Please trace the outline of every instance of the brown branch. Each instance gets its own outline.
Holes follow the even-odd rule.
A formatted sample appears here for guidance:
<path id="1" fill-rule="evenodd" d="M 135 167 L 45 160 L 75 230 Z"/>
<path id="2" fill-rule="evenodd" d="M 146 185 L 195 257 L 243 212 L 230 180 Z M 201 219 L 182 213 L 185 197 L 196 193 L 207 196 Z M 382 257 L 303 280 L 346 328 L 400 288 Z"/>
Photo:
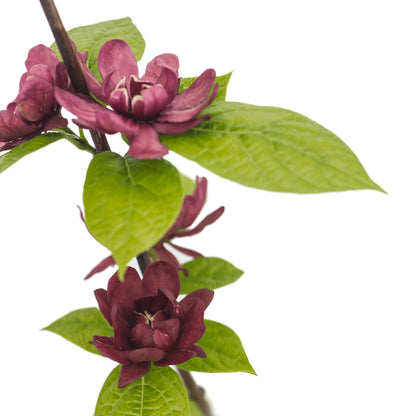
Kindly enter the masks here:
<path id="1" fill-rule="evenodd" d="M 185 370 L 178 368 L 178 371 L 182 379 L 188 390 L 188 394 L 190 399 L 192 400 L 198 405 L 204 416 L 213 416 L 211 408 L 209 404 L 205 398 L 204 390 L 202 387 L 198 386 L 191 374 L 191 373 Z"/>
<path id="2" fill-rule="evenodd" d="M 89 90 L 75 53 L 53 0 L 40 0 L 41 5 L 57 44 L 59 50 L 61 54 L 68 74 L 75 92 L 89 96 Z M 97 153 L 110 150 L 106 137 L 104 134 L 94 130 L 90 130 L 92 139 L 94 143 Z"/>

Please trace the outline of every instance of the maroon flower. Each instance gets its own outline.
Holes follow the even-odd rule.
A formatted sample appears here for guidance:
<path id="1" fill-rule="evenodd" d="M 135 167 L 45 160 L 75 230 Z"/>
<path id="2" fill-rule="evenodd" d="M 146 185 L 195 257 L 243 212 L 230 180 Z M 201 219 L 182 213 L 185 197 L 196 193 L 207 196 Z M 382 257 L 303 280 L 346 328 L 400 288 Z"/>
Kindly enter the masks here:
<path id="1" fill-rule="evenodd" d="M 211 224 L 217 220 L 224 212 L 224 207 L 220 207 L 207 216 L 197 225 L 193 229 L 188 229 L 194 222 L 202 209 L 206 199 L 207 187 L 207 179 L 197 177 L 195 190 L 192 195 L 185 196 L 179 216 L 162 240 L 161 240 L 153 247 L 159 260 L 163 260 L 171 263 L 177 266 L 177 268 L 182 269 L 180 262 L 171 252 L 166 249 L 165 244 L 169 245 L 184 254 L 195 258 L 203 255 L 193 250 L 182 247 L 172 243 L 172 239 L 176 238 L 192 236 L 201 232 L 206 226 Z M 186 274 L 187 272 L 185 269 L 183 269 Z"/>
<path id="2" fill-rule="evenodd" d="M 213 297 L 213 291 L 206 289 L 195 290 L 179 302 L 175 299 L 179 296 L 179 277 L 176 268 L 168 263 L 160 261 L 148 266 L 142 280 L 135 269 L 128 267 L 123 284 L 116 274 L 109 280 L 107 291 L 103 289 L 96 289 L 95 294 L 101 313 L 113 328 L 114 337 L 94 336 L 93 343 L 102 355 L 122 364 L 118 386 L 124 387 L 143 376 L 149 371 L 152 362 L 157 366 L 178 365 L 194 357 L 207 357 L 202 348 L 195 344 L 205 332 L 203 314 Z"/>
<path id="3" fill-rule="evenodd" d="M 195 190 L 192 195 L 185 196 L 178 218 L 162 239 L 155 244 L 153 248 L 157 256 L 158 260 L 162 260 L 171 263 L 188 275 L 187 270 L 182 267 L 179 261 L 173 253 L 167 250 L 165 245 L 169 245 L 184 254 L 194 258 L 203 255 L 193 250 L 176 245 L 171 241 L 175 238 L 185 237 L 194 235 L 200 233 L 206 226 L 211 224 L 217 220 L 224 212 L 224 207 L 220 207 L 207 216 L 197 225 L 192 229 L 188 229 L 194 222 L 202 209 L 206 199 L 207 189 L 207 179 L 197 177 Z M 111 255 L 103 260 L 89 272 L 85 279 L 92 277 L 92 276 L 105 270 L 110 267 L 115 265 L 115 261 Z M 85 222 L 81 211 L 81 219 Z"/>
<path id="4" fill-rule="evenodd" d="M 63 127 L 67 126 L 67 120 L 60 116 L 60 107 L 54 96 L 54 84 L 56 83 L 65 89 L 69 83 L 63 64 L 58 62 L 56 54 L 50 49 L 43 45 L 38 45 L 31 49 L 25 64 L 28 71 L 21 77 L 18 97 L 8 105 L 7 110 L 0 111 L 0 151 L 10 149 L 38 135 L 42 132 L 51 130 L 58 127 Z"/>
<path id="5" fill-rule="evenodd" d="M 179 60 L 174 54 L 163 54 L 156 57 L 148 64 L 144 75 L 140 79 L 135 56 L 129 45 L 122 40 L 110 40 L 102 46 L 97 59 L 97 65 L 104 82 L 100 83 L 80 60 L 90 92 L 103 103 L 111 106 L 112 110 L 105 107 L 89 97 L 72 94 L 60 88 L 56 88 L 56 96 L 60 104 L 78 117 L 74 122 L 83 128 L 94 129 L 103 133 L 112 134 L 119 132 L 125 134 L 130 144 L 129 155 L 138 158 L 158 158 L 168 153 L 168 148 L 159 142 L 158 133 L 172 135 L 184 132 L 194 127 L 209 116 L 197 117 L 202 110 L 214 100 L 218 90 L 218 85 L 214 86 L 216 75 L 214 69 L 208 69 L 201 74 L 189 88 L 178 94 L 179 81 L 178 74 Z"/>

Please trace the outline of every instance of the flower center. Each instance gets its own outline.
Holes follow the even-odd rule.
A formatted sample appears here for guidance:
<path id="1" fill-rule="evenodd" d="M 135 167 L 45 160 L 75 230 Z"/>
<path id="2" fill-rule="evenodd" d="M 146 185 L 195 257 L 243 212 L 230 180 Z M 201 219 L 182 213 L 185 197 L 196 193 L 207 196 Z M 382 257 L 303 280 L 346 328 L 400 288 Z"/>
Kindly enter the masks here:
<path id="1" fill-rule="evenodd" d="M 143 315 L 147 320 L 146 324 L 147 324 L 151 327 L 153 327 L 153 322 L 154 316 L 149 313 L 149 312 L 145 310 L 143 314 Z"/>

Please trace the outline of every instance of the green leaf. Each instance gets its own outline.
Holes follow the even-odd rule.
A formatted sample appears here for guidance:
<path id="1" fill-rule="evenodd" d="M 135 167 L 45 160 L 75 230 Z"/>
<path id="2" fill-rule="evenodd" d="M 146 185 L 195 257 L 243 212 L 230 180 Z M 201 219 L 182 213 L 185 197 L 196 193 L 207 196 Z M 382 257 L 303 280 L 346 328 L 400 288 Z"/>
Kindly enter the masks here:
<path id="1" fill-rule="evenodd" d="M 97 58 L 100 49 L 105 42 L 114 39 L 121 39 L 125 41 L 130 45 L 137 60 L 140 60 L 143 55 L 145 47 L 145 42 L 141 34 L 130 18 L 126 17 L 121 19 L 112 20 L 90 25 L 75 28 L 68 31 L 68 35 L 76 44 L 78 51 L 88 51 L 87 66 L 100 81 L 101 79 L 97 66 Z M 61 60 L 61 56 L 57 47 L 56 42 L 50 47 L 58 56 Z"/>
<path id="2" fill-rule="evenodd" d="M 64 135 L 60 133 L 46 133 L 40 135 L 25 142 L 12 149 L 6 153 L 0 156 L 0 173 L 4 171 L 25 156 L 38 150 L 64 137 Z"/>
<path id="3" fill-rule="evenodd" d="M 182 272 L 180 272 L 181 290 L 181 294 L 187 294 L 198 289 L 204 288 L 213 290 L 232 283 L 239 279 L 243 273 L 243 271 L 237 268 L 227 261 L 220 258 L 212 257 L 198 257 L 193 260 L 183 264 L 182 267 L 188 270 L 189 274 L 187 278 Z"/>
<path id="4" fill-rule="evenodd" d="M 163 137 L 163 142 L 172 150 L 223 177 L 247 186 L 273 191 L 301 193 L 313 193 L 365 189 L 382 190 L 369 177 L 353 152 L 335 135 L 320 125 L 301 115 L 285 109 L 270 107 L 262 107 L 240 103 L 218 102 L 207 107 L 203 112 L 212 116 L 211 120 L 203 122 L 193 129 L 183 134 Z"/>
<path id="5" fill-rule="evenodd" d="M 120 269 L 119 276 L 123 276 L 128 262 L 135 256 L 150 248 L 163 237 L 178 216 L 181 207 L 183 192 L 179 175 L 175 167 L 165 160 L 138 160 L 128 156 L 124 157 L 112 152 L 103 152 L 94 157 L 89 166 L 84 187 L 84 196 L 85 218 L 87 226 L 90 231 L 98 241 L 110 250 Z"/>
<path id="6" fill-rule="evenodd" d="M 187 393 L 185 388 L 177 373 L 169 367 L 160 367 L 153 366 L 147 375 L 135 381 L 122 389 L 118 388 L 118 381 L 120 373 L 120 366 L 117 366 L 110 374 L 105 382 L 99 395 L 95 411 L 95 416 L 191 416 Z"/>
<path id="7" fill-rule="evenodd" d="M 218 102 L 225 101 L 228 84 L 230 80 L 232 74 L 230 71 L 230 73 L 216 77 L 216 81 L 219 85 L 219 89 L 215 98 L 214 102 Z M 198 78 L 196 77 L 193 77 L 189 78 L 181 78 L 180 82 L 179 91 L 180 92 L 187 88 L 189 88 L 193 82 Z"/>
<path id="8" fill-rule="evenodd" d="M 52 323 L 47 327 L 42 329 L 58 334 L 69 341 L 89 352 L 100 354 L 94 345 L 90 344 L 94 335 L 107 336 L 113 336 L 113 330 L 101 313 L 97 308 L 93 307 L 73 311 Z"/>
<path id="9" fill-rule="evenodd" d="M 257 375 L 249 362 L 240 339 L 235 332 L 226 326 L 215 321 L 205 320 L 206 330 L 202 338 L 197 344 L 201 346 L 206 352 L 208 358 L 201 358 L 197 357 L 193 358 L 187 362 L 177 366 L 188 371 L 193 371 L 213 373 L 224 372 L 222 373 L 235 372 L 244 372 Z"/>
<path id="10" fill-rule="evenodd" d="M 183 194 L 184 196 L 188 195 L 192 195 L 195 189 L 196 185 L 195 181 L 187 176 L 181 173 L 180 174 L 180 178 L 183 190 Z"/>

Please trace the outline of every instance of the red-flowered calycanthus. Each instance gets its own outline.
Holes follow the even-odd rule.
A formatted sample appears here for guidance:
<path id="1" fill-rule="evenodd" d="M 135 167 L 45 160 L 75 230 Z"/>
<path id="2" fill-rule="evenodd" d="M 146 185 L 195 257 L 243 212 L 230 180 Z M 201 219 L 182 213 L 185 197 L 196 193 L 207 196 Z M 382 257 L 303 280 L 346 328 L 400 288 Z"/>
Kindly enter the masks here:
<path id="1" fill-rule="evenodd" d="M 54 90 L 55 83 L 63 89 L 69 88 L 69 80 L 63 63 L 59 63 L 57 56 L 52 50 L 43 45 L 37 45 L 29 51 L 28 57 L 25 63 L 27 72 L 21 77 L 18 96 L 7 106 L 7 110 L 0 111 L 0 151 L 11 149 L 43 132 L 67 126 L 67 120 L 61 117 L 60 111 L 61 107 L 55 99 Z"/>
<path id="2" fill-rule="evenodd" d="M 120 282 L 117 273 L 109 280 L 107 290 L 97 288 L 95 295 L 102 314 L 113 328 L 115 334 L 111 337 L 97 335 L 93 337 L 93 343 L 100 353 L 122 365 L 118 384 L 120 388 L 124 387 L 148 373 L 152 363 L 159 367 L 181 364 L 194 357 L 206 357 L 204 350 L 196 344 L 205 332 L 204 311 L 212 300 L 214 292 L 207 289 L 199 289 L 189 294 L 180 301 L 177 300 L 180 288 L 178 271 L 172 264 L 160 261 L 149 265 L 141 278 L 135 269 L 129 267 L 125 275 L 125 282 Z"/>
<path id="3" fill-rule="evenodd" d="M 89 97 L 73 94 L 60 88 L 56 88 L 56 97 L 62 106 L 78 117 L 73 121 L 83 128 L 94 129 L 103 133 L 112 134 L 118 133 L 126 134 L 130 147 L 128 154 L 141 159 L 161 157 L 168 153 L 168 148 L 159 141 L 158 133 L 169 135 L 179 134 L 191 129 L 210 117 L 206 115 L 198 118 L 199 113 L 214 100 L 218 90 L 218 84 L 215 85 L 216 74 L 213 69 L 208 69 L 201 74 L 190 87 L 178 93 L 180 80 L 178 74 L 179 62 L 176 55 L 167 53 L 155 57 L 147 66 L 144 75 L 140 77 L 137 63 L 133 52 L 128 44 L 122 40 L 115 39 L 105 43 L 100 50 L 97 60 L 97 66 L 103 80 L 99 82 L 84 64 L 83 60 L 79 59 L 90 91 L 100 102 L 112 107 L 108 108 Z"/>
<path id="4" fill-rule="evenodd" d="M 215 222 L 224 212 L 224 206 L 220 207 L 208 215 L 199 223 L 194 228 L 190 228 L 200 213 L 206 200 L 207 190 L 207 179 L 198 177 L 197 176 L 195 189 L 192 195 L 185 195 L 179 216 L 163 238 L 152 247 L 158 259 L 171 263 L 181 270 L 188 276 L 187 270 L 183 268 L 176 256 L 165 246 L 169 246 L 186 255 L 194 258 L 203 256 L 202 254 L 194 250 L 176 245 L 172 243 L 172 239 L 192 236 L 203 231 L 205 227 Z M 92 276 L 105 270 L 109 267 L 115 265 L 115 261 L 111 255 L 103 260 L 89 272 L 85 279 L 92 277 Z M 81 211 L 81 219 L 85 222 L 83 217 Z"/>

